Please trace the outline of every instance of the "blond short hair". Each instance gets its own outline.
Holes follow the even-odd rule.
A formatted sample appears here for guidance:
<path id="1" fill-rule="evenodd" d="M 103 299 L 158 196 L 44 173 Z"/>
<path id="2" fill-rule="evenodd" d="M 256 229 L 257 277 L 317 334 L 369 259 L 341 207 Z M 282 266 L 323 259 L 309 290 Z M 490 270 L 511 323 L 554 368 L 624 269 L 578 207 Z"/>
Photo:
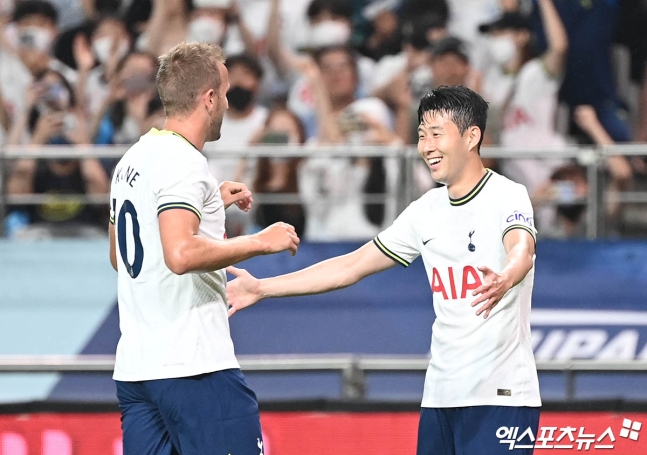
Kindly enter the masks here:
<path id="1" fill-rule="evenodd" d="M 188 115 L 192 113 L 196 106 L 197 98 L 201 93 L 212 88 L 218 92 L 221 81 L 218 63 L 224 64 L 225 58 L 222 49 L 217 45 L 193 42 L 189 43 L 184 42 L 175 46 L 166 54 L 159 57 L 159 67 L 156 78 L 159 94 L 167 117 Z"/>

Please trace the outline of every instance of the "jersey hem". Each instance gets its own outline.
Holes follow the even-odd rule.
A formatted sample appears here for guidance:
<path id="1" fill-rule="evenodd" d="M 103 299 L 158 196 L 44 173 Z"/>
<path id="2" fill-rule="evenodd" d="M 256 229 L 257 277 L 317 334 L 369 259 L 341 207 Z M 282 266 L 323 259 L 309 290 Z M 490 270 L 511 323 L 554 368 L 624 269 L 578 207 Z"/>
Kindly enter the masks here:
<path id="1" fill-rule="evenodd" d="M 482 400 L 467 400 L 449 404 L 445 403 L 429 402 L 422 401 L 421 408 L 448 408 L 461 407 L 484 406 L 496 406 L 519 407 L 541 407 L 542 405 L 541 400 L 523 400 L 517 401 L 484 399 Z"/>
<path id="2" fill-rule="evenodd" d="M 160 369 L 147 373 L 142 373 L 126 374 L 118 372 L 113 373 L 113 381 L 132 382 L 188 377 L 230 369 L 240 369 L 240 364 L 236 361 L 232 362 L 221 363 L 213 365 L 198 368 L 186 369 Z"/>

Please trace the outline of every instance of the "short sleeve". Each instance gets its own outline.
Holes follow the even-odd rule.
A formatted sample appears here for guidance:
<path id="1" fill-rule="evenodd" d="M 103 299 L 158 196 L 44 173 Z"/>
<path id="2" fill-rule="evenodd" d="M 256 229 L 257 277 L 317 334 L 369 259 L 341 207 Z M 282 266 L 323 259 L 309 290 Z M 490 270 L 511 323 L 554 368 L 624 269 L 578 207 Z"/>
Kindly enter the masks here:
<path id="1" fill-rule="evenodd" d="M 537 232 L 535 227 L 533 209 L 528 193 L 525 187 L 516 183 L 504 200 L 503 204 L 504 208 L 501 223 L 501 238 L 503 239 L 507 233 L 515 229 L 523 229 L 530 233 L 535 241 Z"/>
<path id="2" fill-rule="evenodd" d="M 210 176 L 206 159 L 189 159 L 179 162 L 175 160 L 165 163 L 164 169 L 157 173 L 155 180 L 155 189 L 157 196 L 157 215 L 167 210 L 174 209 L 182 209 L 191 211 L 201 219 L 204 204 L 210 191 Z"/>
<path id="3" fill-rule="evenodd" d="M 414 228 L 415 202 L 406 208 L 394 222 L 391 226 L 386 229 L 373 239 L 374 243 L 381 252 L 394 261 L 407 268 L 420 254 L 417 239 L 414 233 Z"/>

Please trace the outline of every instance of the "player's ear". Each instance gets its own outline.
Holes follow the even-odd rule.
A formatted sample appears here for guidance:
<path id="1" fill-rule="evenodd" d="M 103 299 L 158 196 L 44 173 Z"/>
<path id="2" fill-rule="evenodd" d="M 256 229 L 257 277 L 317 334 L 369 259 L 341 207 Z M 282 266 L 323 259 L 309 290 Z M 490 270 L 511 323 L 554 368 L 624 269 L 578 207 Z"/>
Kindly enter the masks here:
<path id="1" fill-rule="evenodd" d="M 203 96 L 204 100 L 206 106 L 209 111 L 213 111 L 216 107 L 218 100 L 217 94 L 215 90 L 211 88 L 212 89 L 207 90 Z"/>
<path id="2" fill-rule="evenodd" d="M 469 151 L 477 147 L 480 141 L 482 136 L 482 132 L 478 126 L 473 126 L 467 129 L 467 137 L 469 145 Z"/>

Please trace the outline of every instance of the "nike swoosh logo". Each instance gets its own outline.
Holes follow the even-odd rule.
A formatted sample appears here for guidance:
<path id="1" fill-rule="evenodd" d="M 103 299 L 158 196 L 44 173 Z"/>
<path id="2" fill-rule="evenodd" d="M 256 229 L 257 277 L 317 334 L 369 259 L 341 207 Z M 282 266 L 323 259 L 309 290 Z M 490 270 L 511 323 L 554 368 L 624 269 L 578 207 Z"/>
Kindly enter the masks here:
<path id="1" fill-rule="evenodd" d="M 422 245 L 425 245 L 430 241 L 434 239 L 432 238 L 429 239 L 425 241 L 424 239 L 422 243 L 424 244 Z"/>

